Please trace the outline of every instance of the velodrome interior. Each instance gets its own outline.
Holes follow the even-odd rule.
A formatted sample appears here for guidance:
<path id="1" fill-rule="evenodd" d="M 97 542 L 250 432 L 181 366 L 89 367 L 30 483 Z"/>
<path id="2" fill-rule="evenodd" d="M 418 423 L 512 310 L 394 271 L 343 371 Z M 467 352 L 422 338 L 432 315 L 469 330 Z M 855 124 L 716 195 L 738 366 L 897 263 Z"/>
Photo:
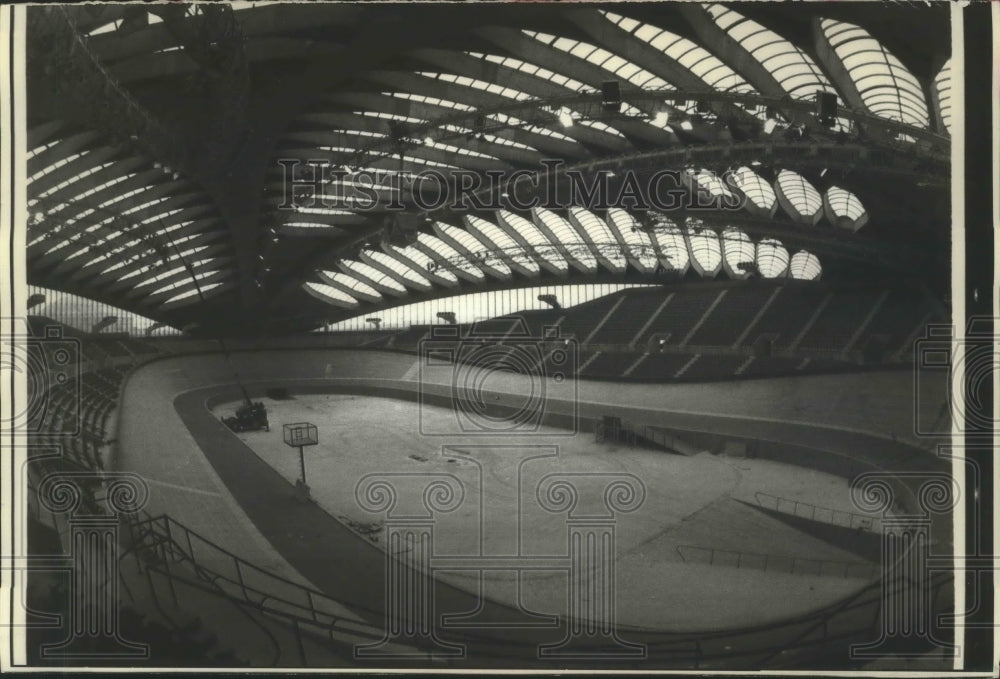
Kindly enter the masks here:
<path id="1" fill-rule="evenodd" d="M 80 512 L 116 518 L 116 538 L 106 544 L 117 588 L 109 619 L 120 633 L 88 636 L 82 657 L 32 657 L 42 665 L 149 663 L 148 667 L 427 669 L 943 669 L 953 660 L 935 634 L 885 636 L 897 597 L 915 596 L 936 615 L 955 610 L 951 572 L 903 572 L 911 557 L 948 559 L 954 545 L 952 508 L 924 491 L 928 477 L 951 484 L 949 378 L 929 357 L 949 324 L 950 47 L 941 8 L 816 3 L 801 8 L 689 3 L 498 7 L 243 3 L 213 6 L 35 8 L 30 13 L 26 351 L 28 460 L 24 467 L 29 548 L 37 555 L 73 555 L 81 528 L 45 494 L 60 474 L 81 488 Z M 670 210 L 584 204 L 464 210 L 425 204 L 456 187 L 412 179 L 423 170 L 524 172 L 553 156 L 611 187 L 670 168 L 697 209 Z M 32 574 L 25 599 L 34 611 L 65 611 L 68 580 L 59 574 Z M 113 512 L 116 478 L 141 485 L 142 508 Z M 321 183 L 286 162 L 323 162 L 348 173 Z M 525 196 L 568 189 L 567 175 L 542 173 Z M 364 170 L 410 182 L 372 190 L 349 177 Z M 892 542 L 901 520 L 919 518 L 920 543 Z M 305 202 L 333 189 L 351 199 L 333 208 Z M 148 645 L 150 657 L 114 655 L 124 639 Z M 31 629 L 32 644 L 59 644 L 62 629 Z M 239 414 L 257 402 L 266 408 L 267 426 Z M 318 441 L 299 442 L 297 423 L 315 424 Z M 854 655 L 853 647 L 886 643 L 886 654 Z"/>

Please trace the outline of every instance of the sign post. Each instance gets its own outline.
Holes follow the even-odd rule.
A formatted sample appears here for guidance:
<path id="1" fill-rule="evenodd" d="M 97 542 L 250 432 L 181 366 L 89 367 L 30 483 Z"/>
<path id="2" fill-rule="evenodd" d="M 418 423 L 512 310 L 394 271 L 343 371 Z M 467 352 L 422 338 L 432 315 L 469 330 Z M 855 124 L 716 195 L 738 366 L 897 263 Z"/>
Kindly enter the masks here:
<path id="1" fill-rule="evenodd" d="M 306 476 L 303 447 L 318 445 L 318 431 L 316 426 L 310 423 L 300 422 L 300 423 L 283 424 L 283 437 L 286 445 L 298 448 L 300 461 L 301 479 L 296 481 L 296 487 L 301 499 L 308 500 L 310 496 L 308 486 L 306 482 Z"/>

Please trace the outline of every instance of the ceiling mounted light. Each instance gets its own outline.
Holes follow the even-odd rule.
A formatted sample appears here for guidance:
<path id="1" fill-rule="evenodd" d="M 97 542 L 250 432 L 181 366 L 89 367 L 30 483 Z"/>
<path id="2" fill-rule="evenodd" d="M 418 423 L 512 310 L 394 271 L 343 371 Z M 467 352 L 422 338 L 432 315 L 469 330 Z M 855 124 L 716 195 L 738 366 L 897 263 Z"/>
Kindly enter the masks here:
<path id="1" fill-rule="evenodd" d="M 653 116 L 650 122 L 655 126 L 660 127 L 665 127 L 669 121 L 669 111 L 665 108 L 656 111 Z"/>
<path id="2" fill-rule="evenodd" d="M 561 107 L 558 112 L 558 119 L 561 125 L 565 128 L 569 128 L 573 126 L 574 122 L 570 109 L 565 107 Z"/>

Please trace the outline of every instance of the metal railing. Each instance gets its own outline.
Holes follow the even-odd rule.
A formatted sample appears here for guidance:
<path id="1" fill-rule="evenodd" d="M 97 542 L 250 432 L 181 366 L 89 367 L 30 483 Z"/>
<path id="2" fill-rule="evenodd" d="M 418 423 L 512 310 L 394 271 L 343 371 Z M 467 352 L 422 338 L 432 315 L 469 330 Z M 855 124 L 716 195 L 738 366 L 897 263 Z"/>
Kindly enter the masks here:
<path id="1" fill-rule="evenodd" d="M 872 517 L 852 512 L 825 507 L 806 502 L 784 498 L 761 492 L 755 492 L 755 500 L 760 507 L 781 513 L 832 525 L 875 533 L 881 533 L 881 521 Z"/>
<path id="2" fill-rule="evenodd" d="M 377 641 L 384 637 L 383 629 L 341 615 L 344 605 L 319 591 L 274 574 L 250 563 L 219 546 L 165 514 L 157 517 L 132 515 L 127 521 L 129 545 L 119 558 L 134 554 L 141 559 L 143 568 L 158 570 L 170 580 L 177 579 L 198 585 L 178 571 L 177 566 L 185 566 L 213 591 L 263 614 L 278 618 L 292 627 L 296 635 L 307 632 L 338 644 L 352 644 L 362 640 Z"/>
<path id="3" fill-rule="evenodd" d="M 712 566 L 727 567 L 793 574 L 832 577 L 873 579 L 881 573 L 881 567 L 870 563 L 817 559 L 730 550 L 687 545 L 677 545 L 676 550 L 682 561 L 686 563 L 702 563 Z"/>

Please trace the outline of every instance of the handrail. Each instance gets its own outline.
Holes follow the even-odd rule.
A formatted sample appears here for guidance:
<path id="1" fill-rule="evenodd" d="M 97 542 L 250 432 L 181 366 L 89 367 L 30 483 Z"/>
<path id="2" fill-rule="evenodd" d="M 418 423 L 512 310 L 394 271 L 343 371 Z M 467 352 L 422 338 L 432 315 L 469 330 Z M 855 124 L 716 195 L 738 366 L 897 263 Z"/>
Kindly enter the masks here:
<path id="1" fill-rule="evenodd" d="M 384 635 L 382 630 L 344 617 L 329 610 L 323 610 L 322 602 L 329 602 L 332 607 L 343 605 L 319 591 L 287 579 L 252 564 L 205 538 L 167 515 L 153 516 L 144 513 L 145 518 L 130 517 L 128 524 L 131 538 L 141 545 L 151 537 L 157 538 L 157 545 L 168 550 L 170 555 L 179 561 L 186 561 L 196 570 L 202 579 L 208 579 L 228 597 L 241 600 L 262 612 L 297 621 L 302 624 L 323 629 L 326 634 L 339 631 L 379 641 Z M 230 576 L 204 566 L 203 561 L 197 558 L 195 545 L 201 545 L 229 559 L 234 566 L 234 574 Z M 303 595 L 303 602 L 297 602 L 274 593 L 279 587 L 293 590 Z M 275 587 L 248 584 L 250 574 L 255 578 L 273 583 Z"/>
<path id="2" fill-rule="evenodd" d="M 758 505 L 777 512 L 828 524 L 875 533 L 880 531 L 881 522 L 876 518 L 853 512 L 821 506 L 806 502 L 781 497 L 762 492 L 755 492 L 755 499 Z M 805 514 L 799 511 L 800 507 L 806 509 Z M 764 498 L 774 501 L 765 504 Z M 791 509 L 782 509 L 786 507 L 791 503 Z M 838 521 L 839 516 L 842 520 Z"/>

